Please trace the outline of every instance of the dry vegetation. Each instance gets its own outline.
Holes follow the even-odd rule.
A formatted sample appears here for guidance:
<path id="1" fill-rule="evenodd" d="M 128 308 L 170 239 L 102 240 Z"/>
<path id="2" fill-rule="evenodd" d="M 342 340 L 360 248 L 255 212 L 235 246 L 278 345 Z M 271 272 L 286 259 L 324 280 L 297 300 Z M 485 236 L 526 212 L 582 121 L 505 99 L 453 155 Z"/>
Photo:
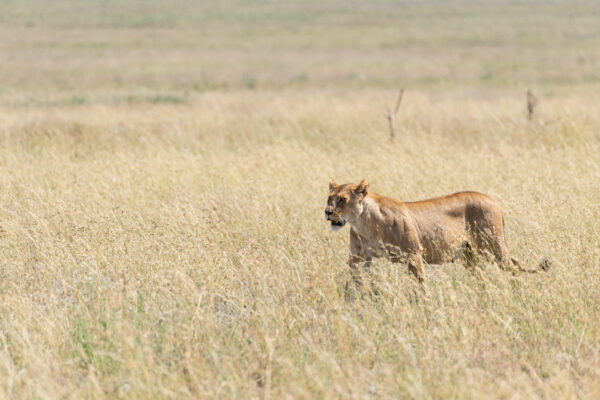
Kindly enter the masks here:
<path id="1" fill-rule="evenodd" d="M 88 9 L 78 11 L 87 26 L 27 2 L 4 3 L 0 31 L 30 34 L 11 36 L 1 47 L 3 91 L 0 92 L 0 398 L 600 398 L 600 98 L 592 92 L 598 83 L 578 80 L 598 64 L 599 49 L 587 48 L 600 20 L 591 8 L 570 6 L 582 45 L 567 52 L 569 40 L 551 42 L 553 46 L 508 47 L 503 63 L 520 63 L 519 52 L 538 48 L 529 58 L 543 64 L 549 55 L 560 58 L 553 70 L 536 73 L 530 65 L 503 75 L 494 68 L 491 79 L 480 79 L 476 72 L 502 51 L 501 32 L 539 30 L 538 44 L 560 30 L 561 5 L 538 9 L 527 18 L 509 1 L 500 8 L 465 10 L 472 6 L 464 0 L 450 10 L 441 6 L 395 7 L 388 3 L 366 10 L 362 34 L 354 49 L 345 34 L 353 29 L 352 13 L 335 11 L 343 5 L 316 3 L 305 9 L 323 16 L 314 23 L 294 4 L 278 9 L 271 3 L 249 6 L 251 12 L 238 26 L 219 8 L 206 18 L 207 25 L 217 33 L 194 40 L 187 36 L 203 13 L 162 8 L 161 3 L 143 3 L 151 25 L 118 18 L 109 6 L 101 19 Z M 490 193 L 506 207 L 508 242 L 515 256 L 531 266 L 546 255 L 555 261 L 551 271 L 533 276 L 511 276 L 491 264 L 480 264 L 481 275 L 471 275 L 460 265 L 427 266 L 429 300 L 417 300 L 405 266 L 381 260 L 374 264 L 364 294 L 347 287 L 348 228 L 335 235 L 322 217 L 330 177 L 342 182 L 370 178 L 371 190 L 411 201 L 464 189 Z M 391 76 L 394 60 L 375 70 L 362 69 L 378 60 L 402 59 L 408 87 L 396 123 L 396 140 L 390 143 L 385 111 L 397 96 L 397 87 L 384 88 L 401 75 Z M 450 51 L 476 55 L 471 46 L 480 46 L 482 65 L 471 59 L 455 80 L 449 78 L 456 61 Z M 526 120 L 525 89 L 532 83 L 541 99 L 532 121 Z M 481 43 L 452 41 L 470 36 L 443 19 L 471 21 Z M 287 90 L 288 66 L 296 60 L 308 72 Z M 201 88 L 193 85 L 193 65 L 203 65 L 206 82 L 216 83 Z M 310 59 L 332 51 L 350 58 L 333 58 L 328 68 Z M 427 72 L 420 67 L 431 61 L 425 53 L 450 46 Z M 243 33 L 260 44 L 270 44 L 268 55 L 252 51 Z M 394 27 L 386 17 L 413 16 L 410 27 Z M 266 67 L 251 80 L 237 61 L 249 57 L 247 68 Z M 478 32 L 496 13 L 514 18 Z M 363 81 L 347 82 L 344 73 L 365 72 Z M 410 37 L 393 48 L 396 29 Z M 317 34 L 331 23 L 330 40 Z M 138 4 L 132 0 L 122 9 L 132 14 Z M 430 36 L 417 28 L 424 27 L 429 16 Z M 73 46 L 75 41 L 103 46 Z M 586 53 L 580 65 L 573 54 Z M 155 56 L 145 69 L 144 56 Z M 155 63 L 163 50 L 165 64 Z M 63 10 L 75 3 L 60 1 Z"/>

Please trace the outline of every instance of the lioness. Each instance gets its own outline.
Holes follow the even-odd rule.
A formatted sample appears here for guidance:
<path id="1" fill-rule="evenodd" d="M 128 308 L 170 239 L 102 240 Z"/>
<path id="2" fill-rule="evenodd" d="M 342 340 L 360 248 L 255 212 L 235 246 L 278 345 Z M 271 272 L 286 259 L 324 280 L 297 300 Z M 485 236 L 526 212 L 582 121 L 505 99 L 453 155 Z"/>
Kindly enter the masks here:
<path id="1" fill-rule="evenodd" d="M 512 269 L 513 265 L 526 272 L 537 272 L 537 270 L 524 270 L 516 259 L 509 257 L 504 235 L 504 222 L 502 209 L 496 201 L 485 194 L 474 192 L 461 192 L 442 197 L 414 202 L 404 202 L 394 198 L 381 196 L 370 192 L 368 179 L 364 179 L 358 184 L 338 184 L 332 181 L 329 187 L 330 192 L 325 210 L 326 219 L 331 222 L 331 228 L 337 232 L 347 223 L 351 223 L 350 236 L 350 253 L 349 265 L 356 284 L 360 285 L 358 264 L 364 262 L 367 269 L 373 257 L 386 257 L 395 262 L 406 259 L 410 270 L 421 283 L 425 280 L 423 262 L 438 264 L 455 260 L 459 253 L 469 266 L 474 256 L 473 249 L 479 254 L 491 253 L 502 266 Z M 540 267 L 545 270 L 550 266 L 549 260 L 544 260 Z"/>

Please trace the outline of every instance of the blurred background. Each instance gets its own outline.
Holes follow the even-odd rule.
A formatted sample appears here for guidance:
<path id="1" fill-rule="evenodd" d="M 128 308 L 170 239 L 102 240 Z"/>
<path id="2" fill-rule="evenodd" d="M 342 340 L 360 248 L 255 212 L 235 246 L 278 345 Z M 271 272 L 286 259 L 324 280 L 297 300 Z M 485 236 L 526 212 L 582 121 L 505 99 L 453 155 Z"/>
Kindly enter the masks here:
<path id="1" fill-rule="evenodd" d="M 597 91 L 600 80 L 600 3 L 587 1 L 479 1 L 473 0 L 427 1 L 226 1 L 92 0 L 88 1 L 60 0 L 49 2 L 9 0 L 0 2 L 0 102 L 4 104 L 127 102 L 186 102 L 192 94 L 218 90 L 268 90 L 298 88 L 350 89 L 407 87 L 411 89 L 435 92 L 460 89 L 477 92 L 525 90 L 530 86 L 546 96 L 575 91 Z"/>

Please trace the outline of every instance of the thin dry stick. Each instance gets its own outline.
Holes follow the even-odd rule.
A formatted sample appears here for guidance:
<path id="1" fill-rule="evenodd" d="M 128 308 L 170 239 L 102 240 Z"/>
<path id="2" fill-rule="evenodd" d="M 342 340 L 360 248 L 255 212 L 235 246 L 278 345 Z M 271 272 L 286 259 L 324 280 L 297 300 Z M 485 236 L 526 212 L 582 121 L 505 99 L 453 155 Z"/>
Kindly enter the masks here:
<path id="1" fill-rule="evenodd" d="M 531 90 L 530 88 L 527 92 L 527 101 L 528 119 L 530 120 L 532 119 L 535 107 L 537 104 L 537 99 L 536 97 Z"/>
<path id="2" fill-rule="evenodd" d="M 393 124 L 393 121 L 398 111 L 403 97 L 404 89 L 405 88 L 401 88 L 399 94 L 395 109 L 393 113 L 392 114 L 391 109 L 388 109 L 387 117 L 389 125 L 390 135 L 390 139 L 393 140 L 395 136 Z"/>

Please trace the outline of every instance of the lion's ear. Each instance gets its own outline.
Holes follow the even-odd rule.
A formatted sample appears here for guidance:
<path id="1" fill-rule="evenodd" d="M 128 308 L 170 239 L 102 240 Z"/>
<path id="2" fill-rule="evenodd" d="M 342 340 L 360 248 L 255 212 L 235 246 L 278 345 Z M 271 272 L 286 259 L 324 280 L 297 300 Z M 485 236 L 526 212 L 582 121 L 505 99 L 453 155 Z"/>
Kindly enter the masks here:
<path id="1" fill-rule="evenodd" d="M 339 185 L 332 179 L 329 184 L 329 190 L 332 191 Z"/>
<path id="2" fill-rule="evenodd" d="M 357 192 L 355 193 L 363 194 L 365 197 L 368 193 L 369 189 L 369 183 L 367 179 L 365 178 L 359 183 L 355 191 Z"/>

